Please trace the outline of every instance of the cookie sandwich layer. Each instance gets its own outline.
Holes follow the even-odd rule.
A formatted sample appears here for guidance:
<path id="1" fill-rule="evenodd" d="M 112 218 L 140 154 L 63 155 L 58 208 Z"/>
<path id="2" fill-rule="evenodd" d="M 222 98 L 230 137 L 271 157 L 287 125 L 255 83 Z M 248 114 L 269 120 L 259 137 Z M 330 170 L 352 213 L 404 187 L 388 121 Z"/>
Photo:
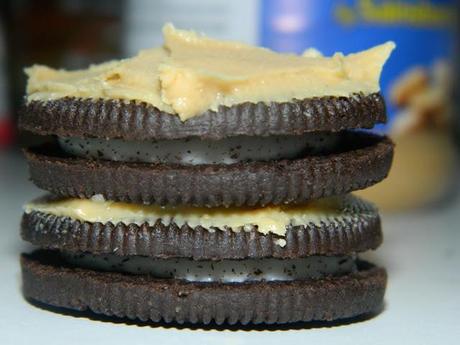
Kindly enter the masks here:
<path id="1" fill-rule="evenodd" d="M 98 196 L 90 200 L 44 197 L 26 205 L 22 225 L 22 234 L 25 239 L 42 247 L 60 251 L 46 250 L 22 257 L 24 293 L 27 297 L 52 305 L 144 320 L 210 323 L 279 323 L 344 318 L 374 311 L 381 305 L 386 283 L 386 271 L 357 260 L 356 253 L 376 248 L 382 240 L 379 217 L 373 206 L 351 195 L 313 201 L 301 206 L 275 206 L 260 208 L 218 208 L 166 207 L 109 202 Z M 264 304 L 282 300 L 292 307 L 273 308 L 268 313 Z M 140 293 L 148 306 L 140 310 L 137 298 Z M 52 286 L 55 291 L 67 291 L 59 294 L 45 292 Z M 255 298 L 261 289 L 267 293 L 263 298 Z M 97 302 L 89 294 L 90 290 L 97 293 Z"/>
<path id="2" fill-rule="evenodd" d="M 388 138 L 353 132 L 386 121 L 385 103 L 379 92 L 379 80 L 382 68 L 394 47 L 391 42 L 355 54 L 326 57 L 308 52 L 302 56 L 276 53 L 269 50 L 231 42 L 222 42 L 166 25 L 164 29 L 164 45 L 123 60 L 110 62 L 77 71 L 57 70 L 42 66 L 34 66 L 28 69 L 27 99 L 19 120 L 20 127 L 40 135 L 53 135 L 56 139 L 56 146 L 31 149 L 27 153 L 32 179 L 39 187 L 61 196 L 89 198 L 100 193 L 106 199 L 126 202 L 168 205 L 190 205 L 198 207 L 266 206 L 272 204 L 303 203 L 313 199 L 343 194 L 375 184 L 386 177 L 392 160 L 393 146 Z"/>
<path id="3" fill-rule="evenodd" d="M 175 208 L 72 199 L 52 201 L 40 200 L 26 205 L 22 223 L 22 235 L 24 239 L 43 248 L 58 249 L 74 252 L 89 252 L 95 254 L 112 254 L 121 256 L 138 255 L 160 258 L 186 257 L 201 260 L 239 259 L 272 257 L 285 259 L 318 255 L 338 256 L 377 248 L 382 240 L 380 221 L 377 211 L 372 205 L 351 195 L 310 202 L 306 205 L 257 208 Z"/>

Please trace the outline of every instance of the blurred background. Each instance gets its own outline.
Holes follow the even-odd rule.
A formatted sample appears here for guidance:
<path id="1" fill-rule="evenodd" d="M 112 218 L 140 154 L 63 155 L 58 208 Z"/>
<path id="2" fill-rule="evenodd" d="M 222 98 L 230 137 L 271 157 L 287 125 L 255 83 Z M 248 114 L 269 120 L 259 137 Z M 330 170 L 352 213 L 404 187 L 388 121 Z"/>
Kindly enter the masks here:
<path id="1" fill-rule="evenodd" d="M 382 91 L 386 97 L 390 120 L 388 124 L 377 129 L 389 134 L 397 144 L 394 166 L 390 177 L 381 184 L 360 193 L 378 203 L 384 210 L 397 211 L 443 204 L 453 200 L 457 190 L 457 147 L 460 118 L 454 100 L 460 99 L 455 87 L 457 72 L 458 29 L 456 0 L 190 0 L 53 0 L 45 1 L 23 0 L 2 0 L 0 6 L 0 155 L 4 157 L 19 154 L 18 146 L 34 143 L 34 138 L 27 133 L 17 133 L 15 127 L 18 111 L 23 100 L 26 81 L 23 67 L 38 63 L 68 69 L 85 68 L 90 64 L 133 55 L 140 49 L 161 45 L 161 28 L 165 22 L 173 22 L 176 27 L 196 30 L 215 38 L 236 40 L 264 46 L 277 51 L 300 53 L 309 47 L 315 47 L 327 55 L 340 51 L 348 54 L 390 40 L 397 42 L 397 49 L 385 67 L 381 81 Z M 10 161 L 4 158 L 0 160 L 3 169 Z"/>

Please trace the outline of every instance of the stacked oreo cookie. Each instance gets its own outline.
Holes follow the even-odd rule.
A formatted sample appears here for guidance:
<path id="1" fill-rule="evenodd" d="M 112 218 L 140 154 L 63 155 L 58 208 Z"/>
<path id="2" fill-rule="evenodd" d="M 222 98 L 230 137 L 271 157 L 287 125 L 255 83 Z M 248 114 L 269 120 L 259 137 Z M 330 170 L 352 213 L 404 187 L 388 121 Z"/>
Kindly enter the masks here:
<path id="1" fill-rule="evenodd" d="M 127 95 L 125 99 L 95 93 L 96 97 L 83 96 L 71 87 L 83 90 L 103 70 L 105 82 L 124 80 L 125 75 L 106 64 L 88 72 L 90 79 L 76 78 L 64 88 L 59 88 L 65 79 L 59 71 L 47 76 L 29 71 L 30 80 L 43 79 L 28 88 L 29 94 L 20 118 L 20 129 L 57 138 L 53 143 L 25 150 L 32 180 L 37 186 L 51 193 L 26 205 L 22 221 L 22 237 L 42 249 L 22 256 L 23 292 L 27 298 L 55 306 L 144 320 L 201 323 L 281 323 L 348 318 L 378 310 L 382 303 L 386 284 L 386 270 L 360 260 L 358 254 L 378 247 L 382 240 L 379 214 L 372 205 L 347 193 L 376 184 L 388 174 L 393 154 L 393 144 L 386 137 L 355 130 L 371 127 L 386 120 L 384 101 L 378 92 L 353 92 L 346 96 L 322 95 L 282 101 L 249 101 L 213 106 L 184 120 L 171 110 Z"/>

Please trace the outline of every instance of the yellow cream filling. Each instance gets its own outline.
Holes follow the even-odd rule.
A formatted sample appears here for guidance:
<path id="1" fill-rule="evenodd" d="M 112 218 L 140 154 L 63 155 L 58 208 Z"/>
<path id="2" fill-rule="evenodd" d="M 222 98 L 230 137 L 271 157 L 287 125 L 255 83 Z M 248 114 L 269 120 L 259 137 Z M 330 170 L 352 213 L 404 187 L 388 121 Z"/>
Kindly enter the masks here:
<path id="1" fill-rule="evenodd" d="M 95 65 L 83 70 L 70 71 L 53 69 L 45 66 L 35 65 L 25 70 L 28 76 L 27 93 L 27 100 L 49 100 L 67 97 L 133 100 L 150 104 L 159 109 L 177 115 L 183 120 L 199 115 L 209 109 L 216 110 L 221 105 L 229 106 L 244 102 L 280 102 L 313 97 L 330 96 L 347 96 L 359 92 L 367 94 L 379 91 L 379 80 L 382 68 L 395 46 L 393 42 L 388 42 L 365 51 L 345 56 L 339 52 L 330 57 L 324 57 L 310 49 L 303 56 L 276 53 L 270 50 L 234 42 L 214 40 L 191 31 L 177 30 L 169 23 L 163 29 L 164 43 L 162 47 L 142 51 L 132 58 Z"/>
<path id="2" fill-rule="evenodd" d="M 265 234 L 273 233 L 284 237 L 287 226 L 305 225 L 311 223 L 318 224 L 323 221 L 329 222 L 334 219 L 354 216 L 351 206 L 362 201 L 352 196 L 347 196 L 327 198 L 296 206 L 292 205 L 274 206 L 259 208 L 204 208 L 182 207 L 163 207 L 152 205 L 145 205 L 106 201 L 97 198 L 89 199 L 63 199 L 55 200 L 39 199 L 28 204 L 24 208 L 26 213 L 37 211 L 62 217 L 69 217 L 73 219 L 82 221 L 107 223 L 107 222 L 128 224 L 133 223 L 140 225 L 144 223 L 153 224 L 160 218 L 164 224 L 176 223 L 179 227 L 186 224 L 192 227 L 201 226 L 208 229 L 215 227 L 222 229 L 230 228 L 234 231 L 250 230 L 257 225 L 257 231 Z M 366 215 L 363 210 L 362 215 Z"/>

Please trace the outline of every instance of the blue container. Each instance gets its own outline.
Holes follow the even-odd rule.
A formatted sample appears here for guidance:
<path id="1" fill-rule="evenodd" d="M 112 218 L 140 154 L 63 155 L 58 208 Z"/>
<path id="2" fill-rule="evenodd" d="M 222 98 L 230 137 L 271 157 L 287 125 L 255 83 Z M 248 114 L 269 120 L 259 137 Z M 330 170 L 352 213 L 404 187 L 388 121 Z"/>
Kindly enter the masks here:
<path id="1" fill-rule="evenodd" d="M 306 47 L 315 47 L 326 55 L 330 55 L 337 51 L 348 53 L 362 50 L 389 40 L 396 41 L 397 48 L 386 65 L 381 80 L 381 89 L 388 100 L 389 90 L 394 81 L 415 66 L 424 66 L 429 68 L 440 59 L 448 60 L 453 56 L 455 49 L 455 22 L 457 0 L 408 0 L 404 1 L 384 0 L 262 0 L 259 44 L 277 51 L 301 53 Z M 391 102 L 387 102 L 390 116 L 390 125 L 396 111 L 395 107 Z"/>

